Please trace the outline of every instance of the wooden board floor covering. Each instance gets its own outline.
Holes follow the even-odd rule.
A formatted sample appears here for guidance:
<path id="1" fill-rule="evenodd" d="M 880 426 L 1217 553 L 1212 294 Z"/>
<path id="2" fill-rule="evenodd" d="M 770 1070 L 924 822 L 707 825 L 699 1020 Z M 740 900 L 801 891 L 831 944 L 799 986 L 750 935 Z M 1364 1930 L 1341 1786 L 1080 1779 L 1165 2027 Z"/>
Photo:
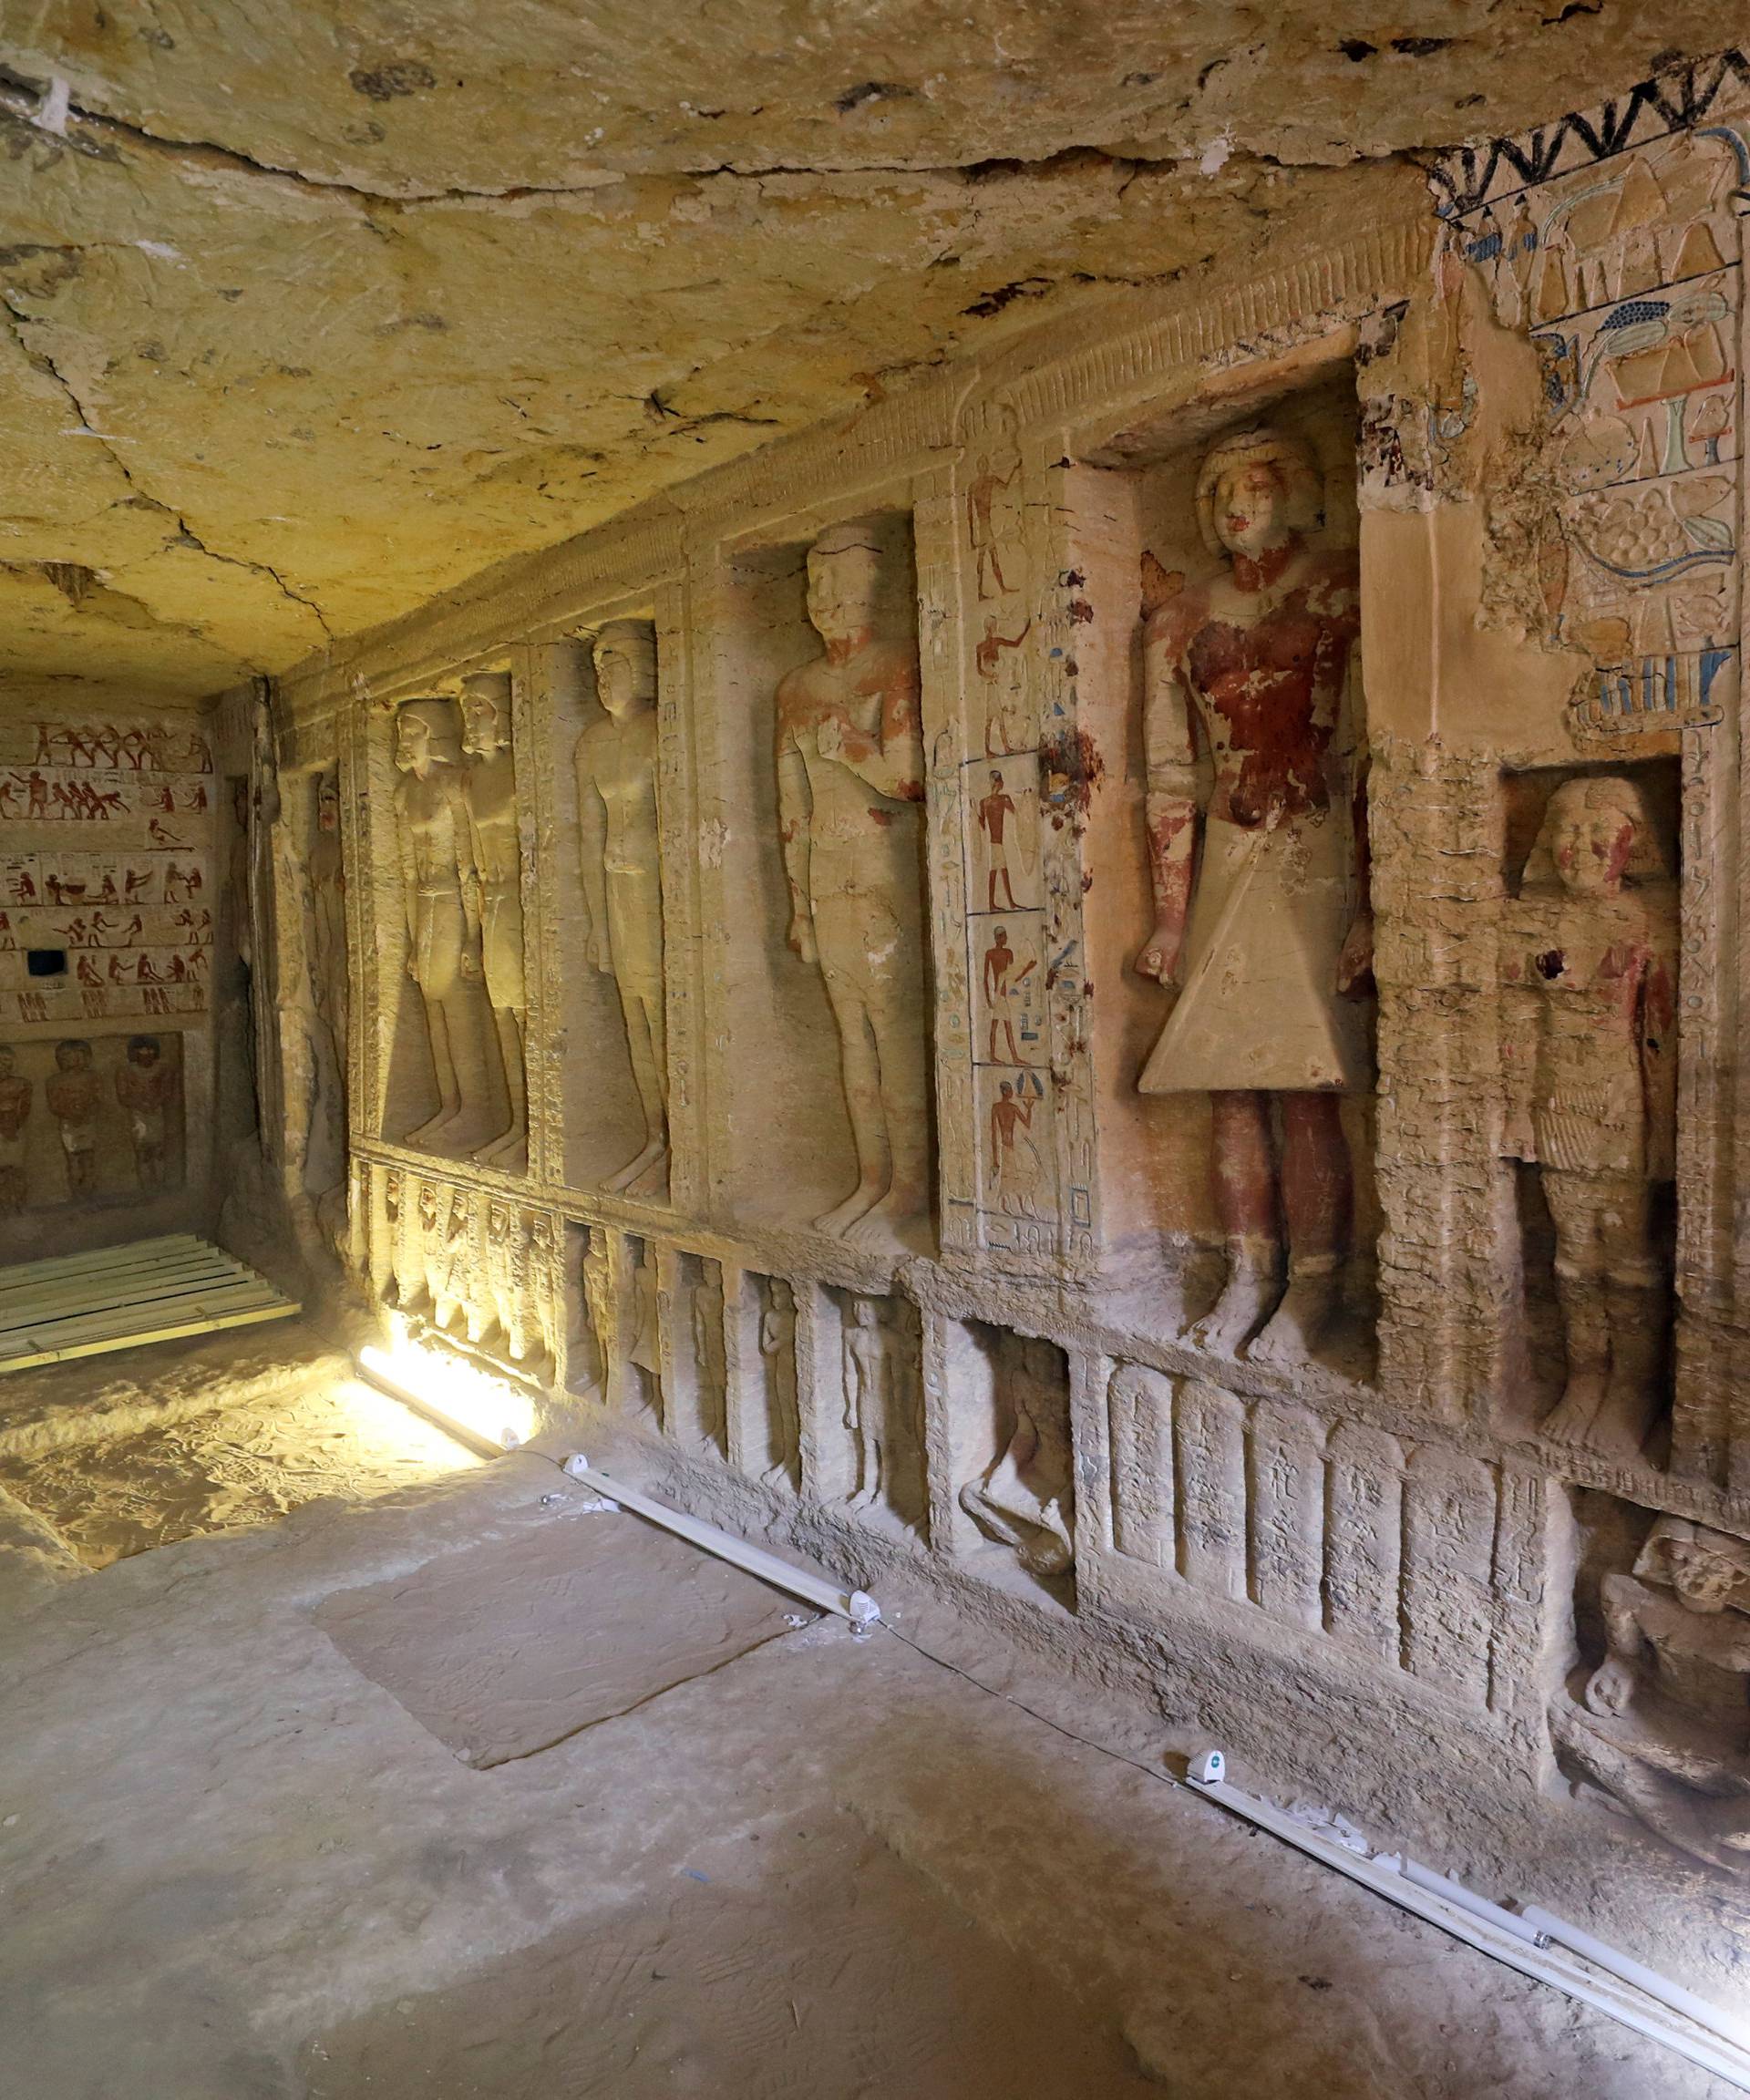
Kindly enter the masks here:
<path id="1" fill-rule="evenodd" d="M 253 1270 L 194 1235 L 182 1234 L 0 1268 L 0 1374 L 145 1343 L 289 1317 L 303 1309 Z"/>

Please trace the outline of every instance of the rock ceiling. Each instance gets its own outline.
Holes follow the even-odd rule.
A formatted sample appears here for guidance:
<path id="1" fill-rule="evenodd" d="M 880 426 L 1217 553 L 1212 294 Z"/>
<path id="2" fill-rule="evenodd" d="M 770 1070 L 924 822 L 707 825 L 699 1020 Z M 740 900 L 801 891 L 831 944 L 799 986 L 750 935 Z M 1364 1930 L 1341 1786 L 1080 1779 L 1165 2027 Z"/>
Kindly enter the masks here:
<path id="1" fill-rule="evenodd" d="M 1632 84 L 1672 49 L 1703 53 L 1733 40 L 1735 9 L 1685 0 L 1401 0 L 1396 13 L 1351 0 L 12 0 L 0 32 L 0 689 L 26 702 L 50 682 L 89 678 L 165 697 L 210 693 L 400 612 L 505 555 L 551 543 L 777 433 L 896 388 L 916 369 L 991 345 L 1096 286 L 1165 280 L 1268 242 L 1291 210 L 1341 222 L 1381 210 L 1383 180 L 1420 190 L 1419 156 L 1459 139 L 1518 129 Z"/>

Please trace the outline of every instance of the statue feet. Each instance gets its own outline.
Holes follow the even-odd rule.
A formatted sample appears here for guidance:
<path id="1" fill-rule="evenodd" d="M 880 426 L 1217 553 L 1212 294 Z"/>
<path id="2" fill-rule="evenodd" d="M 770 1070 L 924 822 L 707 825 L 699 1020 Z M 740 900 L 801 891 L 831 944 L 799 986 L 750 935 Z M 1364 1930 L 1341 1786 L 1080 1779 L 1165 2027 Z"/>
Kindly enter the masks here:
<path id="1" fill-rule="evenodd" d="M 1279 1287 L 1275 1261 L 1249 1255 L 1231 1259 L 1228 1281 L 1211 1309 L 1187 1330 L 1185 1338 L 1202 1348 L 1232 1357 L 1270 1312 L 1277 1298 Z"/>
<path id="2" fill-rule="evenodd" d="M 845 1199 L 813 1221 L 816 1230 L 830 1237 L 843 1237 L 850 1227 L 869 1215 L 883 1199 L 883 1186 L 879 1179 L 865 1175 Z"/>
<path id="3" fill-rule="evenodd" d="M 1541 1434 L 1560 1441 L 1593 1446 L 1600 1443 L 1608 1391 L 1605 1368 L 1601 1364 L 1585 1364 L 1570 1373 L 1561 1399 L 1540 1424 Z"/>
<path id="4" fill-rule="evenodd" d="M 446 1135 L 460 1117 L 461 1107 L 459 1099 L 442 1102 L 437 1114 L 403 1138 L 401 1143 L 417 1148 L 439 1149 Z"/>
<path id="5" fill-rule="evenodd" d="M 897 1182 L 851 1227 L 847 1236 L 861 1243 L 874 1243 L 902 1237 L 906 1226 L 924 1213 L 928 1200 L 926 1193 L 911 1182 Z"/>
<path id="6" fill-rule="evenodd" d="M 519 1173 L 526 1171 L 528 1160 L 527 1136 L 526 1127 L 517 1121 L 503 1134 L 475 1149 L 471 1156 L 476 1163 L 507 1172 Z"/>
<path id="7" fill-rule="evenodd" d="M 634 1157 L 602 1184 L 605 1191 L 614 1193 L 649 1194 L 652 1189 L 639 1186 L 656 1170 L 665 1185 L 668 1154 L 667 1143 L 660 1137 L 650 1138 Z"/>
<path id="8" fill-rule="evenodd" d="M 1291 1265 L 1289 1286 L 1274 1312 L 1246 1350 L 1247 1361 L 1289 1368 L 1310 1360 L 1316 1341 L 1331 1323 L 1340 1300 L 1341 1278 L 1335 1262 L 1327 1266 Z"/>

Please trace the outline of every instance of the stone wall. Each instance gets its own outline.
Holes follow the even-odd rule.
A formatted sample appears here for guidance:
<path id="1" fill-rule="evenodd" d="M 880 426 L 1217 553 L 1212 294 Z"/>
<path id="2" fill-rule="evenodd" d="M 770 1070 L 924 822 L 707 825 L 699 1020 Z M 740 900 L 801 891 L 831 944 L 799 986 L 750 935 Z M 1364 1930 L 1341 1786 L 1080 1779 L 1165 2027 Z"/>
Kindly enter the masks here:
<path id="1" fill-rule="evenodd" d="M 1238 1733 L 1263 1769 L 1477 1859 L 1633 1855 L 1674 1892 L 1735 1859 L 1749 1781 L 1741 1712 L 1681 1779 L 1662 1665 L 1699 1655 L 1739 1711 L 1750 1492 L 1738 1170 L 1740 217 L 1750 159 L 1750 74 L 1737 57 L 1673 70 L 1597 110 L 1444 162 L 1425 217 L 1306 232 L 1269 273 L 1106 297 L 990 364 L 949 369 L 845 423 L 787 440 L 339 650 L 280 688 L 283 777 L 336 777 L 348 950 L 349 1260 L 376 1305 L 424 1338 L 509 1366 L 552 1432 L 608 1414 L 666 1455 L 674 1492 L 867 1576 L 924 1578 L 1086 1673 L 1147 1691 L 1178 1724 Z"/>

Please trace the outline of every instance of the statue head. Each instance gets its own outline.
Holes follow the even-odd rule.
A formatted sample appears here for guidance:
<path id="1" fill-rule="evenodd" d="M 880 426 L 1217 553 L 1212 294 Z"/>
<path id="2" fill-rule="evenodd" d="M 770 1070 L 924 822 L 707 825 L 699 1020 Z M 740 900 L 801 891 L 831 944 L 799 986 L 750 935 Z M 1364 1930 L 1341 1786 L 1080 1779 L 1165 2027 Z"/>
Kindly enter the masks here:
<path id="1" fill-rule="evenodd" d="M 1201 537 L 1212 553 L 1232 552 L 1255 560 L 1265 553 L 1292 545 L 1320 527 L 1323 521 L 1324 479 L 1312 451 L 1301 438 L 1272 426 L 1257 426 L 1219 438 L 1204 458 L 1196 484 L 1195 501 Z"/>
<path id="2" fill-rule="evenodd" d="M 158 1065 L 161 1052 L 160 1044 L 156 1037 L 142 1035 L 130 1037 L 127 1045 L 126 1055 L 129 1063 L 142 1070 L 150 1071 Z"/>
<path id="3" fill-rule="evenodd" d="M 423 777 L 434 765 L 458 765 L 461 755 L 461 733 L 456 703 L 448 697 L 436 696 L 404 702 L 396 710 L 395 762 L 398 769 Z"/>
<path id="4" fill-rule="evenodd" d="M 318 829 L 325 833 L 338 830 L 340 811 L 340 793 L 337 777 L 332 773 L 324 773 L 318 777 L 316 792 L 316 815 Z"/>
<path id="5" fill-rule="evenodd" d="M 510 747 L 511 737 L 511 678 L 508 673 L 473 672 L 463 676 L 458 686 L 462 750 L 470 757 L 489 757 Z"/>
<path id="6" fill-rule="evenodd" d="M 1662 1516 L 1654 1525 L 1636 1561 L 1634 1572 L 1642 1580 L 1671 1586 L 1687 1610 L 1712 1616 L 1731 1608 L 1750 1613 L 1750 1544 L 1731 1536 L 1685 1519 Z"/>
<path id="7" fill-rule="evenodd" d="M 1552 794 L 1526 869 L 1524 888 L 1533 890 L 1556 884 L 1575 897 L 1618 895 L 1624 881 L 1656 882 L 1668 877 L 1657 828 L 1640 786 L 1628 778 L 1582 777 L 1563 782 Z"/>
<path id="8" fill-rule="evenodd" d="M 879 1323 L 877 1306 L 872 1299 L 865 1295 L 860 1294 L 853 1297 L 851 1312 L 854 1327 L 864 1330 L 871 1329 Z"/>
<path id="9" fill-rule="evenodd" d="M 55 1053 L 57 1068 L 64 1073 L 76 1073 L 91 1069 L 93 1053 L 90 1042 L 81 1039 L 67 1039 L 57 1044 Z"/>
<path id="10" fill-rule="evenodd" d="M 808 553 L 807 605 L 809 621 L 830 651 L 835 643 L 846 651 L 873 632 L 880 593 L 881 551 L 876 532 L 868 524 L 851 523 L 831 528 L 818 538 Z"/>
<path id="11" fill-rule="evenodd" d="M 657 691 L 657 660 L 654 625 L 649 622 L 627 619 L 606 623 L 594 638 L 592 654 L 595 671 L 597 695 L 605 711 L 617 720 L 654 703 Z"/>

